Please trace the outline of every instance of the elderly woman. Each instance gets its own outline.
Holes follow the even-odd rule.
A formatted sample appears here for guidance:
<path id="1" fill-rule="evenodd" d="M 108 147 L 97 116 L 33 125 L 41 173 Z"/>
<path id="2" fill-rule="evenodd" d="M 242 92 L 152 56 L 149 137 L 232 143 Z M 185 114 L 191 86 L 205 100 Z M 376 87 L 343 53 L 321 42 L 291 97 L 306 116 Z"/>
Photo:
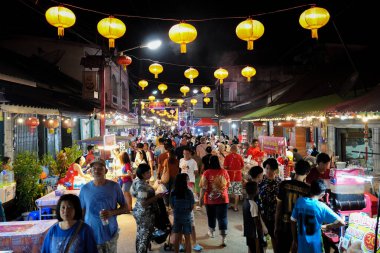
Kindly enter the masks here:
<path id="1" fill-rule="evenodd" d="M 221 143 L 218 143 L 217 149 L 217 153 L 216 151 L 219 161 L 219 163 L 222 167 L 224 163 L 224 161 L 225 159 L 228 154 L 227 150 L 226 152 L 226 148 L 225 144 Z"/>
<path id="2" fill-rule="evenodd" d="M 200 205 L 205 204 L 207 213 L 209 230 L 208 235 L 213 239 L 216 225 L 216 220 L 218 220 L 219 229 L 222 237 L 222 241 L 221 245 L 226 246 L 227 225 L 228 225 L 227 215 L 228 203 L 229 205 L 228 188 L 230 183 L 230 179 L 227 171 L 220 166 L 218 156 L 210 156 L 210 162 L 209 169 L 204 172 L 201 179 L 200 183 L 201 191 L 200 198 L 201 202 Z"/>
<path id="3" fill-rule="evenodd" d="M 61 196 L 58 202 L 56 212 L 57 218 L 59 222 L 49 229 L 48 233 L 45 237 L 41 251 L 41 253 L 56 252 L 87 253 L 98 252 L 95 239 L 92 228 L 81 220 L 82 218 L 82 211 L 79 197 L 72 194 L 66 194 Z"/>
<path id="4" fill-rule="evenodd" d="M 136 253 L 146 253 L 149 247 L 150 241 L 154 227 L 155 209 L 157 207 L 156 203 L 159 198 L 162 198 L 165 193 L 161 193 L 156 195 L 154 190 L 147 181 L 151 178 L 150 170 L 150 166 L 145 163 L 139 165 L 136 171 L 137 178 L 134 181 L 131 188 L 131 192 L 132 196 L 136 198 L 136 202 L 133 211 L 133 215 L 136 221 L 137 226 L 136 243 Z"/>

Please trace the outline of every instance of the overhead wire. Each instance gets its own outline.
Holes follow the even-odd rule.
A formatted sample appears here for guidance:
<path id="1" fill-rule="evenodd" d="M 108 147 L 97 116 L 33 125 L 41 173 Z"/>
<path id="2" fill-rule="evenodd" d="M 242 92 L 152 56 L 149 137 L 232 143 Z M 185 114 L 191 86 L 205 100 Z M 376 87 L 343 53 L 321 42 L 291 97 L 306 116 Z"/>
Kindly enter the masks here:
<path id="1" fill-rule="evenodd" d="M 284 12 L 292 10 L 316 5 L 315 3 L 299 5 L 297 6 L 281 9 L 273 11 L 259 13 L 257 14 L 252 14 L 244 16 L 233 16 L 221 17 L 217 17 L 198 19 L 185 19 L 171 18 L 155 17 L 136 15 L 123 14 L 113 13 L 108 13 L 75 5 L 62 2 L 54 0 L 50 0 L 50 1 L 61 5 L 66 6 L 77 9 L 107 16 L 122 17 L 128 18 L 143 19 L 153 20 L 170 21 L 181 22 L 179 21 L 197 22 L 201 22 L 221 20 L 238 19 L 244 19 L 248 17 L 254 17 L 267 15 Z"/>

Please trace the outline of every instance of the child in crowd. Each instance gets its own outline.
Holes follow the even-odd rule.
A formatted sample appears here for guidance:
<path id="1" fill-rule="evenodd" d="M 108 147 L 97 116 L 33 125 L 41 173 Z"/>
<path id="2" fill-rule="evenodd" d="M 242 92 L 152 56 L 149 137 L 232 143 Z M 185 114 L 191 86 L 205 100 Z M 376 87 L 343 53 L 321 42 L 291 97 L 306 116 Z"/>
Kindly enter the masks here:
<path id="1" fill-rule="evenodd" d="M 183 235 L 184 235 L 185 239 L 185 252 L 191 253 L 191 241 L 190 236 L 192 232 L 192 219 L 191 215 L 194 205 L 194 196 L 191 190 L 187 186 L 189 179 L 188 175 L 185 173 L 181 173 L 176 176 L 173 190 L 171 194 L 171 204 L 173 211 L 174 220 L 173 225 L 173 231 L 175 238 L 174 249 L 176 253 L 180 252 L 179 251 L 179 245 Z"/>
<path id="2" fill-rule="evenodd" d="M 245 235 L 248 248 L 248 253 L 263 253 L 265 244 L 263 240 L 264 237 L 268 232 L 267 228 L 262 220 L 260 212 L 258 206 L 255 201 L 258 196 L 258 184 L 253 181 L 249 181 L 246 185 L 247 198 L 244 199 L 243 206 L 243 214 L 244 234 Z"/>

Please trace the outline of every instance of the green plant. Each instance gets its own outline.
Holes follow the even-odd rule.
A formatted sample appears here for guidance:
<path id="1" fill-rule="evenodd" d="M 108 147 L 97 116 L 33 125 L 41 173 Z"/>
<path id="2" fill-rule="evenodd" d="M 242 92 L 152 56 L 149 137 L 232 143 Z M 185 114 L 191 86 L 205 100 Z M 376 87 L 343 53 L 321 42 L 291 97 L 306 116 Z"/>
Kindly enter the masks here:
<path id="1" fill-rule="evenodd" d="M 79 145 L 75 144 L 71 147 L 72 148 L 68 147 L 64 148 L 65 154 L 66 152 L 67 161 L 69 164 L 69 165 L 73 163 L 79 157 L 83 155 L 83 154 L 82 150 L 81 150 Z"/>
<path id="2" fill-rule="evenodd" d="M 53 167 L 56 166 L 56 162 L 54 158 L 51 154 L 45 154 L 41 157 L 40 161 L 40 165 L 48 169 L 49 169 L 49 173 L 50 175 L 53 171 Z"/>
<path id="3" fill-rule="evenodd" d="M 52 164 L 52 170 L 53 174 L 59 176 L 60 178 L 65 177 L 66 172 L 68 168 L 78 157 L 82 156 L 82 151 L 79 146 L 80 145 L 74 144 L 71 148 L 69 147 L 64 148 L 64 150 L 59 151 L 56 156 L 56 162 Z"/>
<path id="4" fill-rule="evenodd" d="M 42 169 L 39 163 L 37 155 L 33 153 L 26 151 L 18 154 L 13 164 L 16 182 L 16 204 L 19 211 L 30 211 L 36 209 L 35 200 L 43 195 L 44 185 L 39 183 L 39 180 Z"/>

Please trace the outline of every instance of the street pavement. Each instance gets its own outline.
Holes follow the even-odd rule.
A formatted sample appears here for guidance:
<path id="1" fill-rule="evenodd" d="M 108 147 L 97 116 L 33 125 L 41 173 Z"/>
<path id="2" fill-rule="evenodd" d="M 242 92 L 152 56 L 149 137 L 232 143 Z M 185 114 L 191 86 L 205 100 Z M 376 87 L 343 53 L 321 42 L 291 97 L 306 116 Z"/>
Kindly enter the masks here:
<path id="1" fill-rule="evenodd" d="M 245 237 L 243 237 L 243 223 L 241 205 L 239 211 L 235 212 L 231 209 L 228 210 L 228 229 L 227 246 L 225 247 L 220 246 L 221 242 L 221 236 L 219 235 L 217 230 L 215 234 L 215 238 L 209 238 L 207 234 L 208 228 L 206 211 L 204 207 L 199 211 L 194 210 L 195 216 L 195 222 L 197 238 L 197 242 L 204 247 L 202 252 L 217 253 L 247 253 L 248 249 L 246 245 Z M 118 253 L 135 253 L 136 223 L 132 215 L 133 214 L 126 214 L 118 216 L 118 221 L 120 228 L 120 233 L 118 243 Z M 161 252 L 171 252 L 164 250 L 164 244 L 157 245 L 159 244 L 152 243 L 152 252 L 156 253 Z M 266 253 L 270 253 L 274 251 L 267 249 Z"/>

